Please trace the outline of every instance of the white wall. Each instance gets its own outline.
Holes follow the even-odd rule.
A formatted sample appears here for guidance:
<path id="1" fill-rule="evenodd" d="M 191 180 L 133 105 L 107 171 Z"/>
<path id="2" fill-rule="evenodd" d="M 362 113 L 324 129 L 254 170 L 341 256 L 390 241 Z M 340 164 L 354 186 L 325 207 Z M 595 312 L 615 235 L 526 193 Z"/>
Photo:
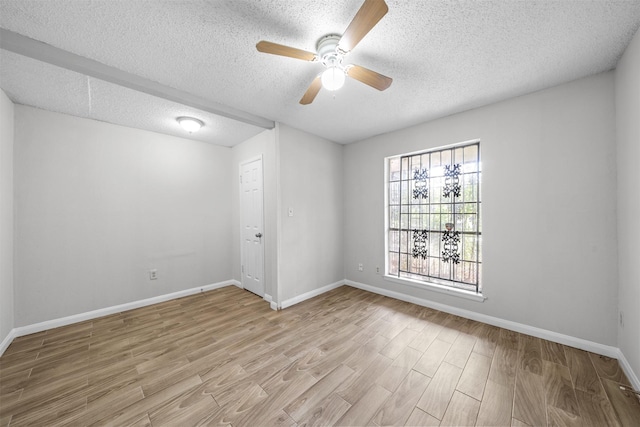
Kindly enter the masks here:
<path id="1" fill-rule="evenodd" d="M 276 130 L 267 130 L 232 148 L 233 160 L 232 173 L 234 174 L 232 196 L 233 216 L 231 226 L 233 234 L 231 247 L 233 255 L 233 276 L 235 280 L 241 281 L 240 210 L 240 203 L 239 168 L 241 163 L 259 156 L 263 157 L 264 195 L 264 222 L 263 241 L 265 253 L 265 293 L 269 295 L 276 301 L 277 267 L 277 181 L 276 158 Z"/>
<path id="2" fill-rule="evenodd" d="M 605 73 L 549 89 L 345 146 L 345 266 L 347 279 L 452 306 L 616 347 L 617 282 L 616 235 L 614 73 Z M 480 137 L 483 169 L 483 277 L 485 302 L 476 302 L 390 282 L 375 274 L 375 266 L 384 267 L 384 157 L 471 140 Z M 357 263 L 364 263 L 365 272 L 357 272 Z"/>
<path id="3" fill-rule="evenodd" d="M 22 326 L 228 280 L 232 276 L 230 242 L 232 172 L 231 149 L 21 106 L 15 106 L 15 209 L 16 213 L 15 258 L 15 325 Z M 159 279 L 150 282 L 148 272 L 152 267 L 158 270 Z"/>
<path id="4" fill-rule="evenodd" d="M 13 214 L 14 204 L 13 175 L 14 125 L 14 105 L 1 89 L 0 92 L 0 341 L 1 343 L 14 327 L 14 277 L 13 266 L 14 218 Z"/>
<path id="5" fill-rule="evenodd" d="M 280 302 L 311 292 L 344 279 L 343 235 L 343 146 L 281 124 L 278 128 L 280 209 L 279 290 Z M 289 207 L 293 209 L 293 217 L 288 216 Z"/>
<path id="6" fill-rule="evenodd" d="M 617 216 L 618 222 L 619 291 L 619 309 L 624 317 L 624 327 L 618 325 L 618 345 L 635 373 L 640 374 L 640 226 L 638 222 L 640 218 L 640 64 L 640 32 L 638 32 L 627 49 L 616 70 L 617 163 L 618 194 Z"/>

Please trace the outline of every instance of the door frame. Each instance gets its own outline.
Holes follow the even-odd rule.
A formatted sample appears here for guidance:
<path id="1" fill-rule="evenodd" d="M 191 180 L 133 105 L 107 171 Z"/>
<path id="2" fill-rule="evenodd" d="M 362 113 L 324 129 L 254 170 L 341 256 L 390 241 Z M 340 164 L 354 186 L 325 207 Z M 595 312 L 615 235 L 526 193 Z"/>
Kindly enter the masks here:
<path id="1" fill-rule="evenodd" d="M 263 298 L 267 295 L 266 291 L 265 258 L 265 246 L 268 236 L 264 236 L 265 220 L 265 205 L 264 182 L 264 163 L 263 154 L 259 154 L 259 155 L 251 157 L 240 162 L 238 168 L 239 198 L 239 205 L 240 213 L 239 217 L 240 239 L 240 259 L 241 275 L 240 286 L 245 290 L 245 275 L 242 267 L 245 265 L 244 242 L 243 238 L 244 226 L 242 219 L 243 215 L 243 199 L 242 176 L 242 172 L 243 166 L 260 160 L 262 177 L 261 181 L 262 185 L 262 211 L 261 226 L 263 235 L 261 244 L 262 272 L 262 293 L 261 297 Z"/>

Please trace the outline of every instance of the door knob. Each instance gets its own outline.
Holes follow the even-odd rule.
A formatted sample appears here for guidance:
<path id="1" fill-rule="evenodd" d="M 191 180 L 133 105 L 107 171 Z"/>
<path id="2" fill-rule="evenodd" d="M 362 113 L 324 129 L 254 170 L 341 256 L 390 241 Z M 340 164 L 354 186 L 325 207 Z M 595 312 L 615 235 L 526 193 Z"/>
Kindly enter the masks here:
<path id="1" fill-rule="evenodd" d="M 262 233 L 257 233 L 255 236 L 255 237 L 260 238 L 262 237 Z"/>

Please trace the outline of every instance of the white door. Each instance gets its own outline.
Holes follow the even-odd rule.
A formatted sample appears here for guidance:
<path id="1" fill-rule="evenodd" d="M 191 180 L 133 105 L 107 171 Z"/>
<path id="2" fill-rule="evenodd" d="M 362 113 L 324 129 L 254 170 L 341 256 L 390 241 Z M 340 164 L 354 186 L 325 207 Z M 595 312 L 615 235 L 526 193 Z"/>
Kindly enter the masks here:
<path id="1" fill-rule="evenodd" d="M 263 183 L 262 158 L 248 162 L 240 165 L 241 194 L 241 207 L 242 247 L 241 251 L 242 269 L 242 287 L 264 298 L 264 252 L 263 205 Z"/>

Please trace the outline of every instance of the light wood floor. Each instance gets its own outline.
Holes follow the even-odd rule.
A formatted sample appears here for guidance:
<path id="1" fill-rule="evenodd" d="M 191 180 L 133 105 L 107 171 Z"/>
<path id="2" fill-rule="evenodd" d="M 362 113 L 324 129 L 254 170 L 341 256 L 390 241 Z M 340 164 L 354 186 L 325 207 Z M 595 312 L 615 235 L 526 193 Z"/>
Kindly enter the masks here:
<path id="1" fill-rule="evenodd" d="M 267 302 L 234 286 L 15 339 L 0 360 L 0 426 L 78 425 L 151 426 L 230 425 L 236 426 L 307 425 L 455 425 L 507 425 L 640 426 L 640 403 L 632 394 L 619 390 L 618 383 L 629 384 L 616 360 L 344 286 L 280 312 L 270 311 Z"/>

